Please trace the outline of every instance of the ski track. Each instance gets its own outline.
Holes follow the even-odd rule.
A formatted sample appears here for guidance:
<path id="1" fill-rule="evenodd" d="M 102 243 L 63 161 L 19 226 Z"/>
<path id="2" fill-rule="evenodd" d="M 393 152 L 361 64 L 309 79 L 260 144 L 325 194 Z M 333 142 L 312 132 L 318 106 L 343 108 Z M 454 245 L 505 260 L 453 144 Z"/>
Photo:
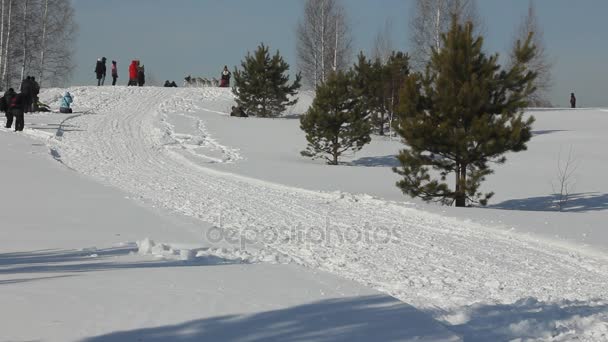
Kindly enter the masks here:
<path id="1" fill-rule="evenodd" d="M 259 234 L 255 244 L 278 262 L 292 262 L 341 275 L 390 294 L 417 307 L 433 313 L 434 317 L 450 324 L 458 324 L 457 313 L 476 303 L 506 304 L 529 298 L 560 304 L 579 299 L 591 305 L 605 305 L 608 292 L 608 268 L 605 256 L 585 254 L 559 246 L 410 208 L 406 204 L 375 199 L 368 196 L 308 191 L 212 170 L 203 166 L 207 162 L 236 162 L 243 157 L 238 150 L 222 145 L 210 136 L 202 120 L 191 113 L 205 109 L 196 105 L 222 100 L 222 93 L 212 89 L 181 89 L 170 92 L 161 88 L 123 88 L 116 90 L 106 87 L 101 92 L 79 87 L 74 92 L 83 107 L 92 108 L 95 115 L 84 115 L 71 117 L 69 122 L 83 131 L 63 132 L 62 137 L 47 137 L 48 146 L 60 154 L 62 162 L 69 167 L 134 194 L 141 199 L 217 225 L 227 230 Z M 197 130 L 197 135 L 179 135 L 170 120 L 178 116 L 191 121 Z M 376 243 L 353 238 L 367 233 L 391 231 L 390 242 Z M 302 239 L 302 236 L 316 236 L 329 227 L 331 240 Z M 197 154 L 196 150 L 200 145 L 219 153 L 219 158 Z M 608 315 L 600 313 L 596 319 L 607 322 Z M 340 242 L 338 235 L 351 237 Z M 29 134 L 45 136 L 28 129 Z M 266 239 L 258 238 L 267 232 Z"/>

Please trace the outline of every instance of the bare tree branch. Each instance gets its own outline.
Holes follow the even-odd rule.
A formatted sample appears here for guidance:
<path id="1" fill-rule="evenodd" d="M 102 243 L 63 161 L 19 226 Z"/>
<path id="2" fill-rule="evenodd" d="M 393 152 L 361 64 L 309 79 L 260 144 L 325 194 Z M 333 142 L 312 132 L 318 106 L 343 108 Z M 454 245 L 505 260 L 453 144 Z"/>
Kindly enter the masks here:
<path id="1" fill-rule="evenodd" d="M 339 0 L 307 0 L 304 7 L 304 15 L 297 27 L 297 52 L 299 69 L 307 85 L 313 88 L 325 81 L 332 71 L 343 70 L 347 69 L 351 60 L 352 44 L 351 30 L 346 16 L 346 12 Z"/>

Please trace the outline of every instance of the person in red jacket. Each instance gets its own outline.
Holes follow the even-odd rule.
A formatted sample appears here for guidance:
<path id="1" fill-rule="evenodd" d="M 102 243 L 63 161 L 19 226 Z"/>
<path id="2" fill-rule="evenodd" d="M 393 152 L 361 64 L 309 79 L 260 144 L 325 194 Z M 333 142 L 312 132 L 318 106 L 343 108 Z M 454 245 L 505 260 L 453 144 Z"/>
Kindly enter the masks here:
<path id="1" fill-rule="evenodd" d="M 128 86 L 135 86 L 137 85 L 138 77 L 138 71 L 139 61 L 137 60 L 133 60 L 130 65 L 129 68 L 129 81 Z"/>

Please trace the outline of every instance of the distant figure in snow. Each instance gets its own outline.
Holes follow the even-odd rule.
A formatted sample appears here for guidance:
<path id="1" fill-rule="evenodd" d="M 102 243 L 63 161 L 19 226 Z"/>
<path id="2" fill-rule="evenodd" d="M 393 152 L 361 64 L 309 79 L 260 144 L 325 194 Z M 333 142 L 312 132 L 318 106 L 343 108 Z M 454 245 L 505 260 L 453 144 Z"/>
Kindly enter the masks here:
<path id="1" fill-rule="evenodd" d="M 30 76 L 27 76 L 22 82 L 20 87 L 20 91 L 23 96 L 23 100 L 24 102 L 23 107 L 23 111 L 26 112 L 30 112 L 32 108 L 34 89 L 35 86 Z"/>
<path id="2" fill-rule="evenodd" d="M 140 65 L 142 66 L 138 67 L 137 80 L 138 86 L 141 87 L 145 84 L 145 69 L 144 65 Z"/>
<path id="3" fill-rule="evenodd" d="M 231 112 L 230 116 L 237 117 L 248 117 L 248 116 L 242 108 L 238 106 L 232 106 L 231 108 Z"/>
<path id="4" fill-rule="evenodd" d="M 571 107 L 572 109 L 576 108 L 576 98 L 574 93 L 571 93 L 570 101 Z"/>
<path id="5" fill-rule="evenodd" d="M 100 86 L 104 84 L 106 75 L 107 68 L 106 67 L 106 60 L 108 60 L 104 57 L 100 58 L 102 59 L 98 59 L 95 70 L 96 75 L 98 82 L 98 86 Z"/>
<path id="6" fill-rule="evenodd" d="M 38 107 L 39 98 L 38 96 L 40 92 L 40 84 L 36 81 L 35 77 L 31 76 L 32 90 L 32 95 L 30 101 L 30 111 L 35 112 L 37 112 L 39 108 Z"/>
<path id="7" fill-rule="evenodd" d="M 3 97 L 0 100 L 0 110 L 4 112 L 6 117 L 6 123 L 5 127 L 7 128 L 11 128 L 13 122 L 13 118 L 14 118 L 11 110 L 10 109 L 10 104 L 12 103 L 13 99 L 17 94 L 15 92 L 13 88 L 9 88 L 5 93 Z"/>
<path id="8" fill-rule="evenodd" d="M 70 93 L 66 91 L 64 95 L 61 100 L 60 107 L 60 113 L 63 113 L 68 114 L 73 112 L 71 108 L 71 105 L 73 101 L 73 99 Z"/>
<path id="9" fill-rule="evenodd" d="M 220 88 L 221 87 L 228 87 L 230 86 L 230 82 L 231 74 L 227 66 L 224 66 L 224 68 L 221 74 Z"/>
<path id="10" fill-rule="evenodd" d="M 166 80 L 165 84 L 164 82 L 164 87 L 171 87 L 171 82 L 170 84 L 169 80 Z"/>
<path id="11" fill-rule="evenodd" d="M 26 104 L 27 99 L 27 95 L 23 94 L 24 93 L 20 93 L 13 96 L 8 104 L 8 110 L 10 111 L 11 119 L 9 123 L 7 120 L 7 124 L 6 128 L 10 128 L 12 124 L 12 117 L 16 118 L 15 119 L 15 132 L 23 131 L 24 127 L 24 112 Z"/>
<path id="12" fill-rule="evenodd" d="M 112 63 L 111 70 L 112 80 L 113 78 L 112 86 L 115 86 L 117 81 L 118 75 L 117 66 L 117 62 L 113 60 Z"/>
<path id="13" fill-rule="evenodd" d="M 170 85 L 170 87 L 178 87 L 175 81 L 172 81 Z"/>
<path id="14" fill-rule="evenodd" d="M 137 60 L 133 60 L 130 65 L 129 68 L 129 79 L 128 86 L 136 86 L 137 84 L 138 71 L 139 61 Z"/>

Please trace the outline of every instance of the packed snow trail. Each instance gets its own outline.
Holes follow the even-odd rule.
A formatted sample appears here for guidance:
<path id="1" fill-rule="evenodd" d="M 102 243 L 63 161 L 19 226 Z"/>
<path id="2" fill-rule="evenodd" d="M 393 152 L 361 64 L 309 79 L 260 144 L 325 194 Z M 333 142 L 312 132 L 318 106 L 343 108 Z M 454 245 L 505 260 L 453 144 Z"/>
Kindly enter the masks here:
<path id="1" fill-rule="evenodd" d="M 341 193 L 322 193 L 284 186 L 212 170 L 203 165 L 210 162 L 234 162 L 243 157 L 239 151 L 218 143 L 199 120 L 187 113 L 219 109 L 230 106 L 231 97 L 224 90 L 212 89 L 114 88 L 104 87 L 99 89 L 79 88 L 74 91 L 81 107 L 95 108 L 94 115 L 84 115 L 72 118 L 69 123 L 79 129 L 48 139 L 49 146 L 58 152 L 67 166 L 137 195 L 143 200 L 219 225 L 227 231 L 244 235 L 236 244 L 255 244 L 281 262 L 291 262 L 332 272 L 386 292 L 421 309 L 432 312 L 436 318 L 456 326 L 472 318 L 477 307 L 526 302 L 529 297 L 566 310 L 581 303 L 593 308 L 605 308 L 608 291 L 608 262 L 604 255 L 582 254 L 570 249 L 410 208 L 406 204 Z M 513 327 L 525 332 L 521 336 L 544 338 L 551 335 L 565 338 L 587 333 L 590 341 L 597 340 L 597 330 L 608 333 L 608 315 L 605 309 L 587 313 L 595 327 L 589 332 L 585 326 L 567 322 L 575 315 L 560 314 L 553 326 Z M 174 122 L 185 118 L 198 126 L 198 135 L 184 138 L 175 132 Z M 206 146 L 215 151 L 213 158 L 190 151 Z M 517 304 L 504 310 L 514 310 Z"/>

